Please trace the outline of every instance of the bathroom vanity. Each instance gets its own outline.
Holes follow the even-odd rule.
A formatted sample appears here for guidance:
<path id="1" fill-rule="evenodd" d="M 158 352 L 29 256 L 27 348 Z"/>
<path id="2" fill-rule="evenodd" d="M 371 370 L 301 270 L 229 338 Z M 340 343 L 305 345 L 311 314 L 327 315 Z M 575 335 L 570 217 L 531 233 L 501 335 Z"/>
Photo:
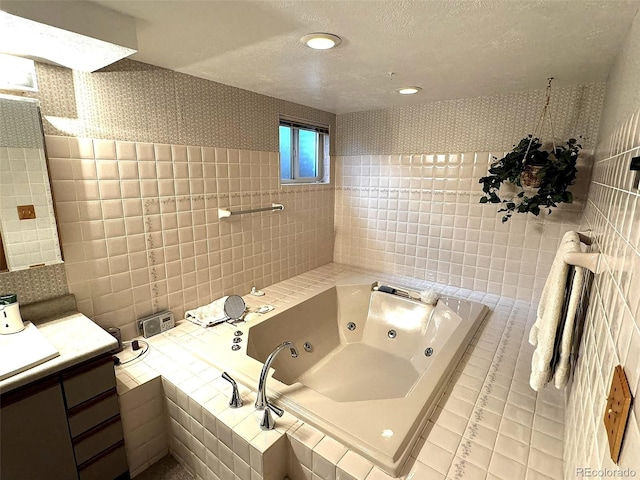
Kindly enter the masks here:
<path id="1" fill-rule="evenodd" d="M 38 329 L 60 352 L 60 356 L 0 382 L 0 478 L 15 480 L 30 480 L 42 478 L 59 479 L 101 480 L 128 479 L 129 475 L 125 451 L 111 350 L 117 345 L 115 339 L 82 314 L 73 313 L 38 324 Z"/>

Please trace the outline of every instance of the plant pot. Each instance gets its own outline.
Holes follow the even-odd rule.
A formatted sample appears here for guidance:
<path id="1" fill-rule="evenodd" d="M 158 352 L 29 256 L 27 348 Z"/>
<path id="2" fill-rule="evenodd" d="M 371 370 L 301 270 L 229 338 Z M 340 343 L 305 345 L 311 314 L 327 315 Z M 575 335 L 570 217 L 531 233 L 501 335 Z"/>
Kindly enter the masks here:
<path id="1" fill-rule="evenodd" d="M 526 165 L 523 171 L 520 175 L 520 181 L 522 186 L 526 187 L 535 188 L 539 188 L 542 182 L 541 171 L 543 167 L 536 165 Z"/>

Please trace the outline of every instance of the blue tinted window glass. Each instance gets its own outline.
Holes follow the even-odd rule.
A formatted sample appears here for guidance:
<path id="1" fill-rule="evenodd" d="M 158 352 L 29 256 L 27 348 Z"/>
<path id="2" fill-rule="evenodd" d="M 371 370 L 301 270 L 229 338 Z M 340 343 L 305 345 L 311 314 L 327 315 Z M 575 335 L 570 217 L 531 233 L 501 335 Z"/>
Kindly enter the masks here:
<path id="1" fill-rule="evenodd" d="M 318 136 L 315 131 L 305 130 L 299 129 L 299 173 L 300 177 L 317 177 L 317 159 L 318 145 L 317 147 Z"/>
<path id="2" fill-rule="evenodd" d="M 281 179 L 286 180 L 292 180 L 291 157 L 291 127 L 281 126 L 279 128 L 280 161 Z"/>

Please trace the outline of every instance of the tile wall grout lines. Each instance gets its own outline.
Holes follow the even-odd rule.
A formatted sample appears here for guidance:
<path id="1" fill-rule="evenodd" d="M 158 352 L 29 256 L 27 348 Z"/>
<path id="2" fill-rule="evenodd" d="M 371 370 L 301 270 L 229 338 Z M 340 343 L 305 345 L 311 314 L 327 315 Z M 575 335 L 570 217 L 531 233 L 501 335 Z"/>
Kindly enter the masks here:
<path id="1" fill-rule="evenodd" d="M 610 190 L 614 191 L 623 192 L 629 194 L 633 196 L 640 196 L 640 189 L 636 192 L 628 190 L 626 190 L 623 188 L 615 186 L 609 185 L 605 183 L 594 181 L 592 179 L 591 183 Z"/>
<path id="2" fill-rule="evenodd" d="M 403 188 L 383 187 L 343 186 L 336 186 L 334 190 L 341 191 L 379 192 L 390 192 L 409 193 L 432 194 L 460 195 L 465 196 L 481 196 L 482 192 L 478 190 L 459 190 L 437 189 L 417 189 Z M 576 195 L 573 199 L 580 200 L 587 200 L 587 195 Z"/>
<path id="3" fill-rule="evenodd" d="M 624 292 L 622 291 L 620 283 L 615 279 L 615 276 L 613 276 L 612 281 L 620 297 L 624 297 Z M 599 289 L 600 288 L 598 284 L 595 284 L 598 293 L 598 297 L 602 303 L 602 311 L 607 311 L 604 307 L 604 300 L 601 299 L 602 295 Z M 610 264 L 605 255 L 601 253 L 603 258 L 607 265 L 608 271 L 613 271 L 615 270 Z M 631 315 L 632 315 L 631 309 L 628 303 L 625 300 L 624 305 L 625 310 Z M 636 255 L 640 256 L 640 252 L 636 250 L 634 246 L 627 241 L 627 243 L 632 250 Z M 586 221 L 591 229 L 594 227 L 591 222 L 587 217 Z M 616 232 L 622 239 L 626 241 L 626 239 L 614 228 Z M 598 244 L 598 248 L 600 251 L 600 243 L 596 238 L 596 243 Z M 594 208 L 598 209 L 597 208 L 594 204 Z"/>
<path id="4" fill-rule="evenodd" d="M 640 299 L 638 286 L 640 281 L 640 193 L 630 185 L 634 174 L 629 171 L 629 158 L 640 151 L 640 111 L 636 111 L 630 118 L 617 126 L 607 139 L 600 141 L 596 151 L 599 158 L 595 166 L 589 197 L 582 220 L 582 228 L 591 228 L 593 240 L 592 250 L 603 254 L 603 272 L 594 277 L 591 300 L 585 321 L 584 332 L 580 346 L 581 352 L 577 359 L 573 386 L 567 399 L 566 422 L 566 448 L 564 454 L 565 478 L 574 477 L 577 469 L 587 466 L 616 473 L 630 470 L 640 471 L 640 460 L 636 453 L 640 444 L 640 411 L 637 404 L 631 411 L 619 460 L 616 466 L 610 458 L 606 432 L 601 420 L 613 369 L 616 364 L 622 365 L 628 378 L 632 394 L 636 395 L 640 389 L 640 373 L 637 352 L 640 347 Z"/>
<path id="5" fill-rule="evenodd" d="M 183 195 L 166 195 L 143 199 L 150 205 L 158 205 L 163 199 L 179 199 L 176 201 L 197 200 L 210 200 L 247 197 L 255 197 L 277 195 L 299 195 L 311 192 L 324 192 L 336 189 L 329 186 L 325 187 L 319 186 L 317 187 L 305 187 L 310 189 L 300 190 L 288 190 L 284 189 L 280 190 L 255 191 L 250 192 L 219 193 Z"/>
<path id="6" fill-rule="evenodd" d="M 616 157 L 623 156 L 632 152 L 640 150 L 640 146 L 636 146 L 626 150 L 609 156 L 600 160 L 595 161 L 595 164 L 599 164 L 602 163 L 607 162 L 616 158 Z"/>
<path id="7" fill-rule="evenodd" d="M 607 223 L 613 230 L 629 247 L 634 252 L 638 255 L 640 255 L 640 251 L 636 249 L 636 247 L 630 243 L 628 239 L 623 235 L 611 221 L 609 217 L 605 215 L 591 199 L 588 199 L 589 203 L 595 208 L 600 215 L 604 217 Z M 588 222 L 590 227 L 594 232 L 594 226 L 588 218 L 586 218 L 587 224 Z M 604 258 L 608 265 L 609 262 L 606 259 L 606 255 Z M 629 192 L 623 191 L 627 194 Z"/>
<path id="8" fill-rule="evenodd" d="M 143 204 L 143 213 L 145 229 L 145 236 L 151 279 L 152 306 L 154 313 L 160 310 L 160 289 L 158 283 L 160 280 L 158 270 L 158 263 L 155 253 L 156 248 L 163 248 L 163 245 L 156 247 L 152 233 L 154 233 L 151 216 L 155 215 L 150 212 L 151 207 L 173 202 L 189 202 L 195 200 L 223 200 L 232 198 L 267 197 L 267 198 L 279 196 L 297 196 L 304 195 L 308 193 L 334 191 L 335 187 L 332 185 L 318 185 L 306 186 L 302 189 L 298 188 L 294 189 L 269 190 L 265 191 L 249 192 L 218 193 L 187 195 L 170 195 L 144 199 Z M 229 207 L 238 207 L 238 205 L 229 205 Z M 191 229 L 196 228 L 192 224 Z"/>

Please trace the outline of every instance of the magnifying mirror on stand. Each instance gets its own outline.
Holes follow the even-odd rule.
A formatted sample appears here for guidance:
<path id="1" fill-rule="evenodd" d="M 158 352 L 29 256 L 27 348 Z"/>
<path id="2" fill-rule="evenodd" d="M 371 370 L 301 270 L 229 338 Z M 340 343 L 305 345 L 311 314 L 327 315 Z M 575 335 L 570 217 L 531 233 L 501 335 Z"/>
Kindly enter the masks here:
<path id="1" fill-rule="evenodd" d="M 227 322 L 233 324 L 234 324 L 240 321 L 244 321 L 244 316 L 246 309 L 246 305 L 242 297 L 237 295 L 229 295 L 225 301 L 224 306 L 224 313 L 228 318 Z"/>

